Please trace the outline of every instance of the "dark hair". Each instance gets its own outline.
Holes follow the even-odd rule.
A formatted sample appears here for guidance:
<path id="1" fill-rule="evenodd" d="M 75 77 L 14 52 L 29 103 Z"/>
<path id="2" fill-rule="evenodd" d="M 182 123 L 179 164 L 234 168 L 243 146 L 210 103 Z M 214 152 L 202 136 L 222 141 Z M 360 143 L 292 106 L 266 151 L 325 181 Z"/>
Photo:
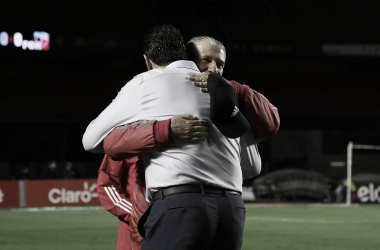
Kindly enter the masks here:
<path id="1" fill-rule="evenodd" d="M 143 53 L 151 60 L 156 64 L 160 66 L 164 66 L 178 60 L 187 60 L 185 45 L 184 40 L 182 35 L 178 29 L 170 25 L 162 24 L 164 25 L 157 25 L 152 28 L 145 34 L 143 42 Z"/>

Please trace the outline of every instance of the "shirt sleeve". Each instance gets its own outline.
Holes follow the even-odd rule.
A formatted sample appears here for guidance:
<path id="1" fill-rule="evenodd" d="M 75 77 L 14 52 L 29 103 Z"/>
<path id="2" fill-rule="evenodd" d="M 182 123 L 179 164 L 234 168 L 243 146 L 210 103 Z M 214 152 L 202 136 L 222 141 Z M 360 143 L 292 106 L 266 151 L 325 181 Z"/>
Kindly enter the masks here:
<path id="1" fill-rule="evenodd" d="M 241 155 L 241 167 L 244 179 L 259 175 L 261 171 L 261 160 L 255 139 L 255 138 L 251 129 L 247 132 L 247 133 L 240 138 Z"/>
<path id="2" fill-rule="evenodd" d="M 104 137 L 116 127 L 128 123 L 139 120 L 141 104 L 141 91 L 140 86 L 141 80 L 139 77 L 135 77 L 123 87 L 111 104 L 94 120 L 90 123 L 85 132 L 82 141 L 84 147 L 86 151 L 90 151 L 96 153 L 102 152 L 103 151 L 102 147 L 96 147 L 103 141 Z"/>
<path id="3" fill-rule="evenodd" d="M 120 126 L 116 128 L 104 138 L 103 148 L 106 154 L 113 160 L 120 160 L 132 157 L 138 155 L 158 150 L 163 147 L 175 143 L 169 136 L 170 119 L 162 121 L 148 120 L 143 120 Z"/>
<path id="4" fill-rule="evenodd" d="M 258 92 L 245 85 L 242 85 L 238 82 L 231 80 L 236 86 L 236 92 L 239 104 L 240 110 L 249 122 L 251 125 L 256 142 L 259 143 L 269 139 L 274 136 L 277 132 L 279 128 L 280 124 L 280 119 L 279 114 L 277 109 L 274 105 L 270 103 L 268 99 Z"/>
<path id="5" fill-rule="evenodd" d="M 128 178 L 129 166 L 127 161 L 111 161 L 106 154 L 99 170 L 99 172 L 97 184 L 97 188 L 99 199 L 103 207 L 112 214 L 116 216 L 121 220 L 125 222 L 129 223 L 130 218 L 132 211 L 132 203 L 131 199 L 130 199 L 132 195 L 128 193 L 128 190 L 122 188 L 121 180 L 124 178 Z"/>

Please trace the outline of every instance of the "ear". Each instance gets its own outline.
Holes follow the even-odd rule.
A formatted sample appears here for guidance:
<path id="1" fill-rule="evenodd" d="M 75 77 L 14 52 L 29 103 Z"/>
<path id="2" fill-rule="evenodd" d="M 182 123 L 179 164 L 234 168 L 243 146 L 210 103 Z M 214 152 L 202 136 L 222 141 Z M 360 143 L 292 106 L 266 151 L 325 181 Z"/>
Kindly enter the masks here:
<path id="1" fill-rule="evenodd" d="M 152 70 L 153 68 L 152 64 L 148 57 L 144 54 L 144 56 L 143 54 L 145 62 L 147 66 L 148 71 L 149 70 Z"/>

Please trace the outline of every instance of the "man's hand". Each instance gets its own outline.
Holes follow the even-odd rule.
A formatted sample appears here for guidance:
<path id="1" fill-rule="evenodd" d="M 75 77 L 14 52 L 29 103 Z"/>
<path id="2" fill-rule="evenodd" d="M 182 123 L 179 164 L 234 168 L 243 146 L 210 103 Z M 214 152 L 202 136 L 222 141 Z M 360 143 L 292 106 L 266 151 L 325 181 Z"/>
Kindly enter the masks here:
<path id="1" fill-rule="evenodd" d="M 208 121 L 204 120 L 200 120 L 196 117 L 191 115 L 186 114 L 184 115 L 179 115 L 175 116 L 171 119 L 170 130 L 170 136 L 174 142 L 198 142 L 206 140 L 208 133 Z"/>
<path id="2" fill-rule="evenodd" d="M 210 73 L 205 73 L 207 72 L 201 74 L 190 72 L 192 73 L 187 73 L 191 76 L 189 76 L 189 80 L 193 81 L 193 85 L 199 87 L 203 93 L 208 93 L 207 84 L 208 74 Z M 223 78 L 226 82 L 236 90 L 236 87 L 234 83 L 224 78 Z"/>

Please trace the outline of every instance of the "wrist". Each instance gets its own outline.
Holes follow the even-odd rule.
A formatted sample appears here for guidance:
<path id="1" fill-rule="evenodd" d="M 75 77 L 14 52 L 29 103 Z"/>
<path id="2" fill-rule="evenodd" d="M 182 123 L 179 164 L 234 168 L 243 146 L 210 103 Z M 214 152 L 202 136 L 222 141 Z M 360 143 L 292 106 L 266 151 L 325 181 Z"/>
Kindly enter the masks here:
<path id="1" fill-rule="evenodd" d="M 229 85 L 233 87 L 236 92 L 236 85 L 234 81 L 230 81 L 223 77 L 223 78 Z"/>
<path id="2" fill-rule="evenodd" d="M 174 142 L 170 135 L 170 129 L 171 119 L 167 119 L 169 120 L 159 121 L 157 121 L 154 126 L 154 135 L 156 144 L 158 148 L 160 148 L 174 143 Z"/>
<path id="3" fill-rule="evenodd" d="M 244 102 L 247 90 L 246 87 L 245 87 L 241 84 L 233 80 L 230 81 L 233 82 L 236 88 L 235 89 L 236 95 L 239 102 L 239 105 Z"/>

